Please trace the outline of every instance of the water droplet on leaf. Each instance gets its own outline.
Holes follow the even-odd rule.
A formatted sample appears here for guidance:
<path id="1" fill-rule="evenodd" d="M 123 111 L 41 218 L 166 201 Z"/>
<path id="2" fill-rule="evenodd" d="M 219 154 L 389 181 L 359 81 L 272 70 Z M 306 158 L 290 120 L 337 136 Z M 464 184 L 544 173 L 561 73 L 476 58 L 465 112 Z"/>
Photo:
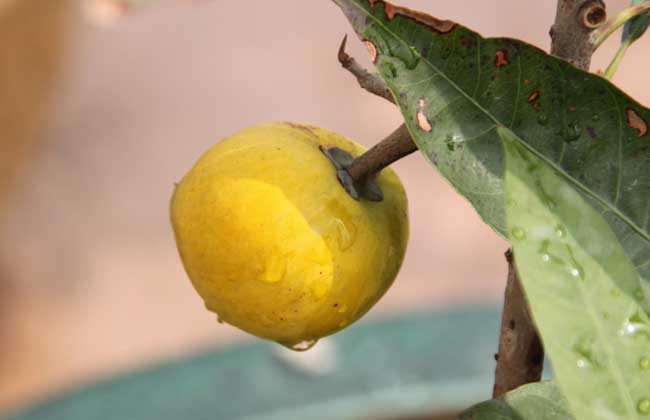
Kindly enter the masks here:
<path id="1" fill-rule="evenodd" d="M 636 337 L 640 335 L 643 335 L 650 339 L 650 326 L 645 318 L 641 313 L 642 309 L 640 309 L 627 319 L 624 322 L 622 327 L 619 331 L 619 335 L 623 336 L 627 336 Z"/>
<path id="2" fill-rule="evenodd" d="M 598 366 L 599 364 L 596 359 L 594 354 L 593 345 L 594 339 L 591 337 L 585 336 L 581 338 L 574 344 L 573 349 L 580 357 L 577 359 L 577 363 L 578 367 L 583 368 L 593 366 Z"/>
<path id="3" fill-rule="evenodd" d="M 395 66 L 392 62 L 388 61 L 384 61 L 381 66 L 382 70 L 384 74 L 387 78 L 395 78 L 397 75 L 397 70 Z"/>
<path id="4" fill-rule="evenodd" d="M 571 142 L 575 141 L 579 139 L 582 133 L 582 129 L 579 123 L 580 122 L 575 121 L 575 122 L 570 123 L 566 128 L 564 135 L 564 140 L 567 142 Z"/>
<path id="5" fill-rule="evenodd" d="M 644 290 L 640 287 L 636 289 L 634 294 L 636 299 L 640 301 L 643 300 L 644 300 L 645 296 Z"/>
<path id="6" fill-rule="evenodd" d="M 650 400 L 646 398 L 644 398 L 639 401 L 637 405 L 637 410 L 642 414 L 649 414 L 650 412 Z"/>
<path id="7" fill-rule="evenodd" d="M 511 233 L 514 238 L 520 240 L 522 240 L 526 238 L 526 234 L 523 228 L 519 227 L 514 227 L 511 229 Z"/>
<path id="8" fill-rule="evenodd" d="M 639 363 L 639 367 L 644 370 L 646 370 L 650 369 L 650 357 L 646 356 L 644 356 L 640 358 Z"/>
<path id="9" fill-rule="evenodd" d="M 571 267 L 569 270 L 570 274 L 574 277 L 578 277 L 582 280 L 584 280 L 584 274 L 583 270 L 579 267 Z"/>
<path id="10" fill-rule="evenodd" d="M 548 123 L 548 118 L 546 114 L 539 114 L 537 120 L 537 122 L 541 125 L 547 125 Z"/>

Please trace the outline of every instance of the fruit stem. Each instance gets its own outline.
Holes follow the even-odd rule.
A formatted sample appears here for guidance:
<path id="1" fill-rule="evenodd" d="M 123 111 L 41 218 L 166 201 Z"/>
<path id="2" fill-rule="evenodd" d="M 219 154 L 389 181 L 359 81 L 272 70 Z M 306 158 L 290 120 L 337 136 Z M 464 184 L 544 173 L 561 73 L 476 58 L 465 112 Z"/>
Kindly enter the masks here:
<path id="1" fill-rule="evenodd" d="M 367 181 L 374 179 L 381 170 L 397 160 L 414 152 L 417 148 L 406 126 L 402 123 L 393 133 L 347 165 L 343 165 L 346 173 L 338 173 L 339 179 L 349 193 L 354 190 L 348 184 L 362 184 Z M 364 68 L 352 57 L 346 51 L 347 34 L 341 42 L 338 52 L 337 58 L 342 67 L 351 73 L 357 80 L 361 88 L 394 104 L 395 100 L 390 90 L 378 74 L 370 72 Z M 350 181 L 345 180 L 347 174 Z"/>
<path id="2" fill-rule="evenodd" d="M 358 182 L 373 178 L 384 168 L 396 161 L 416 151 L 417 147 L 413 141 L 406 126 L 403 124 L 383 140 L 361 155 L 356 158 L 347 169 L 349 174 L 353 180 Z"/>

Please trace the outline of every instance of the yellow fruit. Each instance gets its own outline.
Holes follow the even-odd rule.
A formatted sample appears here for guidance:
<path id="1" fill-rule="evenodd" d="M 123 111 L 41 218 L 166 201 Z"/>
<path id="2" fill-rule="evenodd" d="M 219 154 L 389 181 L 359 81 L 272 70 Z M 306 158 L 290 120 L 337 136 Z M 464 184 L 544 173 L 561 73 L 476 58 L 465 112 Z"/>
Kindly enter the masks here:
<path id="1" fill-rule="evenodd" d="M 372 307 L 391 285 L 401 265 L 408 238 L 407 203 L 405 192 L 396 174 L 389 168 L 383 170 L 376 180 L 384 195 L 383 201 L 356 200 L 348 195 L 337 179 L 334 166 L 318 147 L 338 147 L 356 156 L 366 151 L 363 147 L 333 132 L 307 125 L 287 123 L 273 123 L 246 129 L 222 141 L 206 152 L 177 186 L 171 202 L 171 219 L 180 255 L 189 277 L 209 310 L 218 314 L 219 319 L 257 336 L 273 340 L 296 349 L 308 347 L 321 337 L 334 333 L 358 319 Z"/>

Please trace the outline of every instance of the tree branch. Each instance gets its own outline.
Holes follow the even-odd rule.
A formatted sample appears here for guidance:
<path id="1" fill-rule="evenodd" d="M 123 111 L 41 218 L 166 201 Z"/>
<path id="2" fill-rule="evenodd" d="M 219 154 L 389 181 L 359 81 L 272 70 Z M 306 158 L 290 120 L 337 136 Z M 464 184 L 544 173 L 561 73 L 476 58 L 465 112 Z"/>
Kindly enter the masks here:
<path id="1" fill-rule="evenodd" d="M 495 356 L 497 361 L 493 391 L 493 397 L 497 397 L 524 384 L 539 381 L 542 373 L 544 356 L 544 351 L 541 341 L 531 317 L 530 312 L 518 274 L 512 257 L 512 253 L 509 249 L 505 254 L 508 265 L 508 275 L 502 317 L 498 352 Z"/>
<path id="2" fill-rule="evenodd" d="M 583 69 L 588 69 L 593 51 L 593 45 L 590 37 L 592 32 L 606 21 L 607 16 L 604 2 L 600 0 L 558 0 L 555 22 L 550 33 L 552 39 L 551 54 L 561 58 Z"/>
<path id="3" fill-rule="evenodd" d="M 506 253 L 509 266 L 509 271 L 505 295 L 499 343 L 499 352 L 495 356 L 497 360 L 493 397 L 497 397 L 524 384 L 539 381 L 541 377 L 544 354 L 543 346 L 535 328 L 520 280 L 513 261 L 511 250 Z M 556 19 L 550 33 L 552 40 L 551 53 L 570 62 L 583 70 L 588 70 L 593 50 L 591 34 L 605 22 L 606 18 L 605 4 L 600 0 L 558 0 Z"/>
<path id="4" fill-rule="evenodd" d="M 347 41 L 347 35 L 345 35 L 339 48 L 338 55 L 338 59 L 343 68 L 347 70 L 355 76 L 361 88 L 367 91 L 385 99 L 394 104 L 396 103 L 390 91 L 380 76 L 374 73 L 371 73 L 364 68 L 352 57 L 346 53 L 345 49 Z"/>

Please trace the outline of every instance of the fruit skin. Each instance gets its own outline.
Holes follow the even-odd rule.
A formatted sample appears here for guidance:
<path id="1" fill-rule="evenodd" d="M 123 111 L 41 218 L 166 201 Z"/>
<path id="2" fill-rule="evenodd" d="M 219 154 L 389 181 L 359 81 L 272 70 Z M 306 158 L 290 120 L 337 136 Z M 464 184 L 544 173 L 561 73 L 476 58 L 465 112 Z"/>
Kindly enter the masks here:
<path id="1" fill-rule="evenodd" d="M 207 151 L 177 186 L 171 200 L 171 220 L 179 252 L 188 276 L 209 310 L 218 314 L 219 319 L 257 336 L 273 340 L 290 347 L 334 333 L 358 319 L 372 307 L 391 285 L 401 265 L 408 240 L 407 198 L 397 175 L 389 168 L 382 170 L 377 180 L 384 194 L 382 202 L 356 201 L 347 194 L 336 178 L 334 167 L 318 146 L 339 147 L 356 156 L 366 151 L 363 147 L 335 133 L 309 125 L 290 123 L 272 123 L 245 129 L 220 142 Z"/>

